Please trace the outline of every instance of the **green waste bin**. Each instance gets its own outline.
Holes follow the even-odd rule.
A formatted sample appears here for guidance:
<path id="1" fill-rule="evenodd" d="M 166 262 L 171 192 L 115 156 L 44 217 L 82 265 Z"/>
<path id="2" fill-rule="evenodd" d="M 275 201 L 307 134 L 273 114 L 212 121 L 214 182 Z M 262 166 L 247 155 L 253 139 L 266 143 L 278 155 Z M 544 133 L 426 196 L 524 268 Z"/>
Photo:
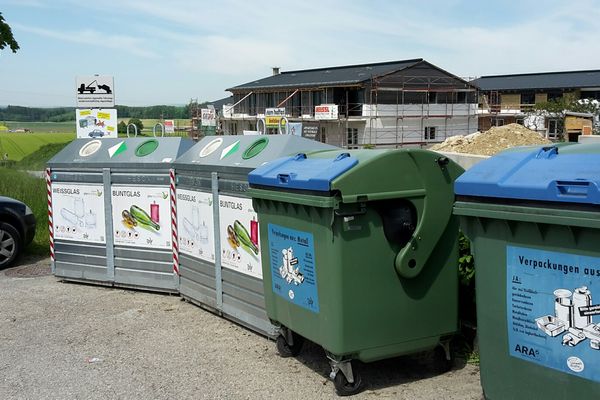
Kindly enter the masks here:
<path id="1" fill-rule="evenodd" d="M 600 399 L 600 249 L 600 145 L 578 145 L 525 148 L 502 153 L 473 167 L 457 180 L 454 213 L 460 217 L 461 227 L 471 240 L 476 264 L 476 297 L 482 386 L 487 399 Z"/>
<path id="2" fill-rule="evenodd" d="M 286 356 L 298 355 L 303 337 L 322 346 L 331 362 L 333 379 L 339 395 L 352 394 L 362 390 L 362 381 L 352 368 L 352 359 L 367 362 L 437 348 L 442 362 L 448 366 L 450 361 L 447 339 L 457 331 L 457 253 L 458 222 L 452 215 L 453 181 L 463 171 L 457 164 L 438 154 L 423 150 L 359 150 L 355 151 L 328 151 L 279 159 L 263 165 L 249 174 L 250 192 L 259 219 L 265 298 L 268 317 L 281 329 L 276 343 L 280 354 Z"/>

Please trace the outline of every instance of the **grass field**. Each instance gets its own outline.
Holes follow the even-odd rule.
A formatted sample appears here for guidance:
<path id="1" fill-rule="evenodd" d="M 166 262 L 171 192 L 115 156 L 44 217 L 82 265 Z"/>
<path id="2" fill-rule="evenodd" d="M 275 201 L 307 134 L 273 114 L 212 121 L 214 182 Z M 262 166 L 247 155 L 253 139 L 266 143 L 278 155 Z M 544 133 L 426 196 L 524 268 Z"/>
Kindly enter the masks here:
<path id="1" fill-rule="evenodd" d="M 6 154 L 8 154 L 8 159 L 11 160 L 18 161 L 41 148 L 42 146 L 52 144 L 65 144 L 71 141 L 75 138 L 75 133 L 8 133 L 2 132 L 0 135 L 0 160 Z"/>
<path id="2" fill-rule="evenodd" d="M 28 129 L 34 133 L 70 133 L 74 135 L 76 130 L 75 120 L 71 121 L 63 122 L 28 122 L 6 121 L 1 123 L 11 130 L 18 129 Z"/>
<path id="3" fill-rule="evenodd" d="M 36 234 L 32 243 L 27 250 L 28 253 L 44 255 L 48 253 L 49 239 L 48 226 L 46 186 L 44 179 L 34 177 L 24 172 L 6 168 L 0 168 L 0 195 L 8 196 L 22 201 L 30 207 L 35 215 L 37 222 Z"/>

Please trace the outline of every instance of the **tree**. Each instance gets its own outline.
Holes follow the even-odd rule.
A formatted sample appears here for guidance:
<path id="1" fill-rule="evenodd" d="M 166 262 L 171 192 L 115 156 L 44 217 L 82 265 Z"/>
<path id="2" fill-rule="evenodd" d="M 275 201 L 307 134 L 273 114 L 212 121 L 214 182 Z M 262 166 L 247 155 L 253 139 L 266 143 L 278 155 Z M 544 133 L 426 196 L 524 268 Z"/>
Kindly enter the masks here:
<path id="1" fill-rule="evenodd" d="M 558 121 L 557 130 L 559 134 L 559 140 L 564 140 L 564 131 L 566 112 L 591 113 L 594 117 L 594 121 L 597 121 L 600 111 L 599 102 L 587 99 L 578 99 L 571 95 L 566 95 L 559 98 L 536 104 L 533 109 L 527 113 L 530 121 L 530 127 L 539 130 L 543 125 L 546 118 L 554 118 Z M 595 130 L 599 128 L 597 126 Z"/>
<path id="2" fill-rule="evenodd" d="M 142 133 L 141 132 L 144 127 L 144 126 L 142 122 L 139 118 L 131 118 L 128 123 L 129 124 L 134 124 L 137 128 L 138 133 Z"/>
<path id="3" fill-rule="evenodd" d="M 12 31 L 9 25 L 5 21 L 5 20 L 0 11 L 0 50 L 1 50 L 8 46 L 13 51 L 11 52 L 16 53 L 19 48 L 19 46 L 17 42 L 14 38 Z"/>
<path id="4" fill-rule="evenodd" d="M 127 130 L 127 125 L 124 121 L 120 121 L 117 127 L 118 133 L 122 133 L 125 134 Z"/>

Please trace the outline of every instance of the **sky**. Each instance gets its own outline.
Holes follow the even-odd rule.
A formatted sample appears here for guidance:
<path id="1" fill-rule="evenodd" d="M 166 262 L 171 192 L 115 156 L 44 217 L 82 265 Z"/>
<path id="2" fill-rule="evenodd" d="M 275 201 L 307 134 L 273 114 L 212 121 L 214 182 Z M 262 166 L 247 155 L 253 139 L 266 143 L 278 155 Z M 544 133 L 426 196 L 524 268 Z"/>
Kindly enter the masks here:
<path id="1" fill-rule="evenodd" d="M 15 55 L 8 49 L 0 50 L 0 105 L 50 106 L 75 106 L 75 77 L 98 74 L 114 76 L 116 104 L 135 106 L 161 104 L 184 105 L 194 98 L 201 102 L 218 100 L 231 94 L 225 89 L 271 75 L 274 65 L 283 71 L 422 58 L 460 77 L 469 78 L 487 75 L 549 71 L 600 69 L 598 34 L 600 30 L 600 0 L 488 1 L 319 0 L 273 1 L 251 0 L 188 1 L 180 0 L 0 0 L 0 10 L 21 48 Z"/>

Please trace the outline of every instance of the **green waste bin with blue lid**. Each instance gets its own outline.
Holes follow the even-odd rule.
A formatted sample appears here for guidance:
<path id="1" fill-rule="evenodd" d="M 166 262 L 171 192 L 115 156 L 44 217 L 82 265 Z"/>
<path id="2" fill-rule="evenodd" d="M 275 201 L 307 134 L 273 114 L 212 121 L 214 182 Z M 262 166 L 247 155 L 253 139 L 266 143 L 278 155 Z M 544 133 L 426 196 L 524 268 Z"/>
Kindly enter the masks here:
<path id="1" fill-rule="evenodd" d="M 573 145 L 515 149 L 501 153 L 474 166 L 458 179 L 455 186 L 456 198 L 454 213 L 460 217 L 462 230 L 470 238 L 475 259 L 478 332 L 480 356 L 481 382 L 486 399 L 558 398 L 600 399 L 600 145 Z"/>
<path id="2" fill-rule="evenodd" d="M 434 349 L 445 369 L 450 361 L 447 340 L 458 330 L 457 299 L 458 220 L 452 216 L 453 182 L 464 170 L 445 157 L 429 151 L 414 150 L 339 150 L 297 155 L 269 162 L 249 173 L 250 193 L 259 218 L 265 300 L 268 317 L 280 329 L 276 347 L 282 356 L 298 355 L 304 337 L 324 347 L 331 364 L 331 373 L 338 395 L 355 394 L 362 389 L 362 378 L 352 366 L 352 359 L 367 362 Z"/>

